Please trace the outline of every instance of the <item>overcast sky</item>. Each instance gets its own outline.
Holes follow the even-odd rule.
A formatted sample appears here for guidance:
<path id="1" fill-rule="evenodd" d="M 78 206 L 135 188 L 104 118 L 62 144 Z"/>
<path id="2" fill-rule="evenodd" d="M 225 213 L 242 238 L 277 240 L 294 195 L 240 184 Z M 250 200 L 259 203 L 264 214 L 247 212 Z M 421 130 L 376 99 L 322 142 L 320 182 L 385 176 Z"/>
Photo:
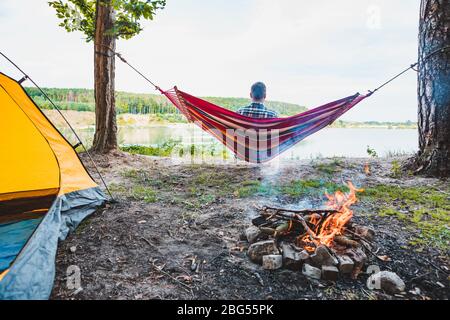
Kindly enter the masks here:
<path id="1" fill-rule="evenodd" d="M 284 0 L 167 0 L 167 8 L 158 13 L 154 21 L 144 23 L 145 29 L 139 36 L 127 41 L 119 40 L 118 49 L 129 61 L 137 66 L 164 88 L 175 85 L 195 95 L 244 97 L 248 95 L 249 87 L 254 81 L 263 81 L 268 85 L 268 99 L 290 102 L 312 107 L 358 92 L 364 92 L 417 60 L 417 37 L 419 0 L 342 0 L 338 1 Z M 85 42 L 81 33 L 68 33 L 59 27 L 53 9 L 49 8 L 46 0 L 0 0 L 0 49 L 11 57 L 41 85 L 49 87 L 93 87 L 93 44 Z M 391 121 L 416 120 L 416 73 L 411 72 L 348 113 L 343 119 Z M 155 93 L 148 85 L 118 61 L 116 75 L 117 90 Z M 19 77 L 4 60 L 0 60 L 0 71 Z"/>

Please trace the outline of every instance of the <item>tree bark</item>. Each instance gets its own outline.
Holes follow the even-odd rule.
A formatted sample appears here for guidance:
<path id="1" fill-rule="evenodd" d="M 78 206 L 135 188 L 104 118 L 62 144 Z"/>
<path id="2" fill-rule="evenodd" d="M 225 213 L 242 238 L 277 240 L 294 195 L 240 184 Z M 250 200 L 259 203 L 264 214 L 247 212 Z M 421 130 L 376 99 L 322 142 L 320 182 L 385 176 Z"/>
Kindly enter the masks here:
<path id="1" fill-rule="evenodd" d="M 422 0 L 420 9 L 419 44 L 418 103 L 419 151 L 415 159 L 416 172 L 439 177 L 448 177 L 450 172 L 450 49 L 450 0 Z M 445 49 L 436 52 L 440 47 Z"/>
<path id="2" fill-rule="evenodd" d="M 115 16 L 114 9 L 111 5 L 112 0 L 98 0 L 96 6 L 96 19 L 94 65 L 95 97 L 96 109 L 95 107 L 96 121 L 96 129 L 93 143 L 92 150 L 99 153 L 105 153 L 117 149 L 118 145 L 117 140 L 117 130 L 115 100 L 115 57 L 111 50 L 115 51 L 116 45 L 116 39 L 112 32 L 115 20 Z"/>

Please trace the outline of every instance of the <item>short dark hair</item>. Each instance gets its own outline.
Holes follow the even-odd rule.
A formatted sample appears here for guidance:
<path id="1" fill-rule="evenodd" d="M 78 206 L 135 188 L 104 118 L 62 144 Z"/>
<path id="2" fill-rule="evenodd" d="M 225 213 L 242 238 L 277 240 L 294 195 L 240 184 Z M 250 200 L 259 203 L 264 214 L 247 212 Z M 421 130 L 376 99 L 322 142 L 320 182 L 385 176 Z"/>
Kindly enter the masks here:
<path id="1" fill-rule="evenodd" d="M 256 100 L 261 100 L 265 98 L 266 92 L 266 85 L 262 82 L 257 82 L 253 84 L 251 88 L 251 94 L 253 99 Z"/>

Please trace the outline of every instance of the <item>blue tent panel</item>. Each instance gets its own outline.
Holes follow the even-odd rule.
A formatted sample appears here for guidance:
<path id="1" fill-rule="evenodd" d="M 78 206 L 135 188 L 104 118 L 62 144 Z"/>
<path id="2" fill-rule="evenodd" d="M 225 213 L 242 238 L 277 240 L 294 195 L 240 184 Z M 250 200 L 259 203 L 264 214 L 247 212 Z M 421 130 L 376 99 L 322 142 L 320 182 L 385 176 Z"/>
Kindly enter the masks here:
<path id="1" fill-rule="evenodd" d="M 42 218 L 38 219 L 33 219 L 17 222 L 2 224 L 0 224 L 0 271 L 8 269 L 11 264 L 24 246 L 37 227 L 42 220 Z"/>

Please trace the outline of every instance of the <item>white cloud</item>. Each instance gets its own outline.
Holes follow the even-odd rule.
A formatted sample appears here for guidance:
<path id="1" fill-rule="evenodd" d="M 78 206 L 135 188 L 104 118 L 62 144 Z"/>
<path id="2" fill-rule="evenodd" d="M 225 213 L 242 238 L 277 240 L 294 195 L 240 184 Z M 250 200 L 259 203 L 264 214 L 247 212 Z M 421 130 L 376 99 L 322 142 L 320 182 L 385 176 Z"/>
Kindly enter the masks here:
<path id="1" fill-rule="evenodd" d="M 416 49 L 419 0 L 352 0 L 330 1 L 282 0 L 249 0 L 235 1 L 213 0 L 168 0 L 167 8 L 159 13 L 154 21 L 146 22 L 144 33 L 128 41 L 120 41 L 118 48 L 127 58 L 164 87 L 176 84 L 186 90 L 198 95 L 247 96 L 249 84 L 259 79 L 268 84 L 270 98 L 313 106 L 373 87 L 416 59 Z M 69 34 L 59 27 L 54 13 L 45 0 L 2 0 L 0 4 L 2 50 L 9 54 L 44 86 L 92 87 L 92 46 L 84 42 L 80 33 Z M 411 72 L 350 112 L 345 118 L 360 120 L 413 120 L 416 116 L 416 75 Z M 153 92 L 146 83 L 118 61 L 117 66 L 117 89 L 138 92 Z M 379 28 L 370 28 L 370 7 L 379 8 Z M 6 70 L 6 64 L 0 63 L 2 70 Z"/>

